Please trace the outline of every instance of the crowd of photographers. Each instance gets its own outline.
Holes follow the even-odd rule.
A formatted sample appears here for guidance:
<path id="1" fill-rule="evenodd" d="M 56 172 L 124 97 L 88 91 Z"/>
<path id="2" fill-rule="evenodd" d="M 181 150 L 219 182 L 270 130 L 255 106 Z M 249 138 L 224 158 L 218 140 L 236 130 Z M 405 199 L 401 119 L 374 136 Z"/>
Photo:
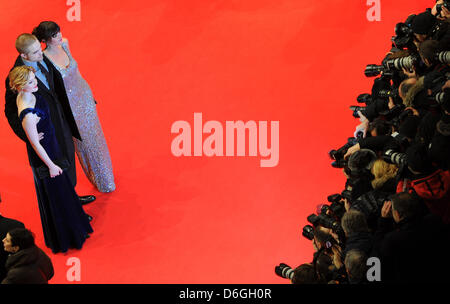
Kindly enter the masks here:
<path id="1" fill-rule="evenodd" d="M 332 204 L 319 206 L 317 212 L 307 218 L 309 224 L 303 228 L 303 236 L 312 241 L 315 251 L 312 262 L 302 264 L 294 269 L 283 263 L 275 267 L 276 274 L 290 280 L 295 284 L 312 284 L 317 283 L 334 284 L 415 283 L 446 282 L 450 276 L 449 256 L 450 230 L 450 12 L 450 0 L 438 0 L 434 6 L 421 13 L 409 16 L 405 21 L 396 25 L 391 49 L 383 60 L 381 65 L 367 65 L 365 72 L 366 77 L 375 77 L 371 94 L 361 94 L 357 99 L 360 105 L 349 107 L 360 121 L 353 136 L 340 148 L 329 152 L 334 168 L 342 168 L 347 179 L 342 193 L 328 196 L 328 201 Z"/>

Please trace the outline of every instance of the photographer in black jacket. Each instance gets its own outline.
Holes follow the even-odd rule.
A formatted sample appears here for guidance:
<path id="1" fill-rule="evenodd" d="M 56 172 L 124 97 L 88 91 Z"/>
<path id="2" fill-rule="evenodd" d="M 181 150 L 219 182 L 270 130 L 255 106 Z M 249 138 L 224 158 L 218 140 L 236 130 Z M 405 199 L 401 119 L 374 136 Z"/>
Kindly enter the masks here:
<path id="1" fill-rule="evenodd" d="M 373 254 L 379 257 L 381 262 L 381 279 L 383 283 L 444 282 L 447 276 L 448 263 L 441 263 L 447 259 L 449 234 L 448 230 L 436 216 L 428 213 L 424 214 L 424 206 L 418 197 L 408 193 L 400 193 L 392 196 L 391 200 L 386 202 L 382 209 L 378 228 L 374 237 L 375 241 Z M 421 263 L 425 263 L 427 267 L 417 267 Z M 442 244 L 437 249 L 436 244 Z"/>

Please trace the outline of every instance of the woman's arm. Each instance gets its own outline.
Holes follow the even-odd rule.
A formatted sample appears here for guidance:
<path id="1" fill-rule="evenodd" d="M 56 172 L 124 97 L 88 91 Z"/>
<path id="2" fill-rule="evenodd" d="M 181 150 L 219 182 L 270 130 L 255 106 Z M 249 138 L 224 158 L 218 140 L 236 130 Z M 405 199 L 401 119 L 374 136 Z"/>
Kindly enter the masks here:
<path id="1" fill-rule="evenodd" d="M 47 166 L 49 168 L 50 174 L 52 178 L 61 174 L 62 173 L 62 169 L 53 163 L 53 162 L 49 157 L 47 153 L 40 143 L 39 135 L 37 131 L 37 124 L 40 118 L 35 114 L 30 114 L 25 115 L 24 120 L 23 118 L 22 125 L 24 130 L 30 143 L 35 151 L 41 159 Z"/>

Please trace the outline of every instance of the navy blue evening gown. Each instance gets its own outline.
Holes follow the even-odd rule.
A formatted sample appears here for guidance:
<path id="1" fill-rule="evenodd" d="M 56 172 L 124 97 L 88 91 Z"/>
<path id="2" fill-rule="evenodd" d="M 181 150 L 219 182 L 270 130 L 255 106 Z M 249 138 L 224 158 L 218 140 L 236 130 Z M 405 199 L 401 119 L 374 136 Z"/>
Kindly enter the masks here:
<path id="1" fill-rule="evenodd" d="M 84 211 L 77 195 L 65 171 L 61 174 L 53 178 L 49 177 L 39 177 L 36 173 L 38 168 L 34 168 L 34 176 L 39 208 L 46 247 L 51 248 L 54 253 L 61 252 L 65 252 L 70 248 L 82 249 L 81 248 L 89 233 L 93 232 L 87 215 Z M 62 160 L 63 155 L 59 147 L 52 122 L 50 118 L 49 107 L 46 100 L 38 94 L 35 94 L 36 98 L 36 103 L 34 108 L 30 108 L 24 109 L 19 116 L 21 122 L 28 113 L 34 113 L 40 117 L 37 127 L 38 133 L 44 133 L 44 137 L 40 142 L 43 147 L 52 161 Z M 39 161 L 43 164 L 36 152 L 32 149 L 28 149 L 28 153 L 35 153 L 29 156 L 31 160 Z M 44 163 L 41 167 L 45 169 L 47 168 Z"/>

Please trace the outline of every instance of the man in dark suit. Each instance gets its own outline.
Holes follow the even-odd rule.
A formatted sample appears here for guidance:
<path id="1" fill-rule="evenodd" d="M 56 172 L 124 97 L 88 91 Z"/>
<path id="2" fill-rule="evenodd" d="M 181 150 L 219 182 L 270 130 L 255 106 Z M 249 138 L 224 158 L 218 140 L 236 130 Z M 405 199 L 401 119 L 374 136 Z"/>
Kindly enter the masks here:
<path id="1" fill-rule="evenodd" d="M 31 66 L 36 70 L 35 74 L 38 82 L 38 86 L 39 90 L 33 94 L 40 94 L 49 104 L 51 120 L 54 125 L 57 139 L 64 156 L 70 164 L 67 173 L 74 187 L 76 183 L 75 150 L 72 137 L 82 140 L 72 113 L 61 74 L 44 55 L 41 48 L 41 44 L 35 36 L 30 34 L 21 34 L 16 40 L 16 48 L 20 54 L 16 60 L 14 67 L 24 65 Z M 16 101 L 17 93 L 11 90 L 9 86 L 9 77 L 6 81 L 5 106 L 5 114 L 12 129 L 19 138 L 26 142 L 28 151 L 33 149 L 26 136 L 18 116 L 18 111 Z M 95 201 L 95 195 L 80 196 L 80 203 L 85 204 Z M 34 175 L 36 178 L 35 169 L 39 160 L 34 160 L 29 157 L 30 164 Z"/>
<path id="2" fill-rule="evenodd" d="M 12 219 L 7 218 L 3 217 L 0 213 L 0 239 L 3 240 L 6 236 L 7 233 L 11 230 L 15 228 L 25 228 L 24 224 L 22 222 Z M 6 275 L 6 271 L 5 264 L 9 253 L 5 251 L 3 245 L 2 245 L 0 249 L 0 282 L 4 279 Z M 1 202 L 1 195 L 0 197 L 0 204 Z"/>

